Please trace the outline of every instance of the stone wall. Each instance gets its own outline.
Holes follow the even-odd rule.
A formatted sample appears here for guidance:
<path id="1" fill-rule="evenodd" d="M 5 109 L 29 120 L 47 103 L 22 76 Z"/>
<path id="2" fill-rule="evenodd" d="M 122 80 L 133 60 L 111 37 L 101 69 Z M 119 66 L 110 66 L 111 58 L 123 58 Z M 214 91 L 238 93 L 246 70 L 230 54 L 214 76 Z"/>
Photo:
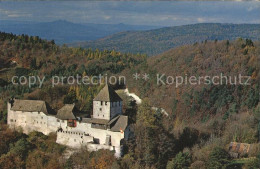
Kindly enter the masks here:
<path id="1" fill-rule="evenodd" d="M 97 144 L 93 144 L 89 143 L 88 145 L 87 143 L 87 147 L 89 151 L 96 151 L 102 149 L 106 149 L 111 151 L 115 151 L 115 155 L 114 153 L 115 157 L 116 157 L 118 158 L 122 156 L 122 151 L 123 153 L 122 148 L 124 147 L 120 146 L 119 147 L 111 146 Z"/>
<path id="2" fill-rule="evenodd" d="M 109 130 L 105 130 L 101 129 L 91 128 L 91 124 L 89 123 L 83 123 L 77 122 L 77 127 L 73 128 L 74 127 L 61 128 L 64 130 L 62 131 L 79 132 L 84 134 L 88 134 L 88 135 L 93 137 L 99 141 L 99 144 L 104 144 L 106 143 L 106 139 L 107 135 L 111 136 L 111 146 L 120 146 L 120 142 L 123 138 L 124 140 L 124 132 L 114 132 Z"/>
<path id="3" fill-rule="evenodd" d="M 60 125 L 61 124 L 57 123 L 57 118 L 53 116 L 48 116 L 42 112 L 30 112 L 14 111 L 10 109 L 11 107 L 9 103 L 8 104 L 8 108 L 7 123 L 10 127 L 11 128 L 15 129 L 22 128 L 24 133 L 28 134 L 29 133 L 33 131 L 37 131 L 41 132 L 46 135 L 47 135 L 52 132 L 56 132 Z"/>
<path id="4" fill-rule="evenodd" d="M 110 120 L 117 115 L 122 114 L 122 101 L 118 102 L 111 102 L 97 101 L 93 101 L 93 118 L 102 119 Z"/>
<path id="5" fill-rule="evenodd" d="M 121 157 L 122 153 L 122 146 L 113 146 L 109 145 L 99 144 L 94 143 L 94 137 L 90 136 L 80 132 L 64 131 L 58 131 L 57 134 L 57 140 L 56 142 L 60 144 L 65 145 L 69 147 L 79 149 L 84 146 L 86 146 L 87 147 L 89 151 L 96 151 L 102 149 L 106 149 L 111 151 L 115 151 L 115 156 L 117 157 Z"/>
<path id="6" fill-rule="evenodd" d="M 93 118 L 103 119 L 110 120 L 110 102 L 98 101 L 93 101 Z"/>
<path id="7" fill-rule="evenodd" d="M 110 117 L 111 115 L 110 119 L 114 118 L 115 116 L 123 114 L 122 113 L 122 101 L 118 102 L 111 102 L 111 113 Z"/>
<path id="8" fill-rule="evenodd" d="M 95 141 L 93 140 L 95 139 L 91 136 L 88 136 L 83 133 L 79 132 L 62 131 L 58 131 L 57 134 L 57 138 L 56 142 L 60 144 L 66 145 L 73 148 L 80 148 L 82 146 L 86 145 L 87 143 Z"/>

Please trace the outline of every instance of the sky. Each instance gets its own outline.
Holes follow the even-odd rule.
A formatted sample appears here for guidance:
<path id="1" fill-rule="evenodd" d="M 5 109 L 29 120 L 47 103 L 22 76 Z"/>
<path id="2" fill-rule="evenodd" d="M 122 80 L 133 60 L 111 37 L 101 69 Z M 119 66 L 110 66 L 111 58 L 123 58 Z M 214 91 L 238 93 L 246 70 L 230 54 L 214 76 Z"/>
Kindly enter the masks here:
<path id="1" fill-rule="evenodd" d="M 158 2 L 153 1 L 133 2 L 127 2 L 113 1 L 107 2 L 95 1 L 97 2 L 89 1 L 85 2 L 77 1 L 56 1 L 16 2 L 0 2 L 0 25 L 2 20 L 27 21 L 48 22 L 58 20 L 65 20 L 76 23 L 87 23 L 110 24 L 116 24 L 121 23 L 135 25 L 171 26 L 199 23 L 260 23 L 260 2 L 253 1 L 249 2 L 207 2 L 203 1 L 199 2 L 172 2 L 168 1 Z"/>

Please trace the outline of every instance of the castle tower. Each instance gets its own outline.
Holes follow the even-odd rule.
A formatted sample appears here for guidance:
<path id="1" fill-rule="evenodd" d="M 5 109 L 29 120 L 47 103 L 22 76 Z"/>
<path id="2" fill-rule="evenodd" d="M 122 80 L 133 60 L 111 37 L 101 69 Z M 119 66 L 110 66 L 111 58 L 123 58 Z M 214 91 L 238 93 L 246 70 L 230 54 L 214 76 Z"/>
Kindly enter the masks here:
<path id="1" fill-rule="evenodd" d="M 101 119 L 110 120 L 118 115 L 121 115 L 122 113 L 122 100 L 118 95 L 109 85 L 105 85 L 105 86 L 94 99 L 93 102 L 93 118 Z"/>

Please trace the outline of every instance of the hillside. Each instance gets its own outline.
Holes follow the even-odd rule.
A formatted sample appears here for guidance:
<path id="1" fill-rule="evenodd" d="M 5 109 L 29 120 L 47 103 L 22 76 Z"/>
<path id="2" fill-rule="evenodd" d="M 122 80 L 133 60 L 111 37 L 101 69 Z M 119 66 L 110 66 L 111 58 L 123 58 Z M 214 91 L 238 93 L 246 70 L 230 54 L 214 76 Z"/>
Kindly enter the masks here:
<path id="1" fill-rule="evenodd" d="M 184 120 L 191 119 L 195 123 L 199 121 L 206 121 L 215 116 L 220 116 L 227 119 L 232 113 L 241 112 L 255 108 L 259 102 L 259 91 L 260 86 L 259 81 L 260 77 L 259 70 L 260 50 L 259 41 L 253 43 L 249 40 L 238 39 L 232 42 L 226 41 L 214 42 L 205 42 L 192 45 L 187 45 L 175 48 L 157 56 L 149 58 L 147 64 L 143 64 L 125 72 L 129 79 L 127 85 L 130 91 L 134 91 L 143 98 L 148 97 L 152 105 L 166 109 L 174 117 L 179 117 Z M 205 85 L 203 81 L 199 84 L 192 85 L 188 83 L 176 86 L 176 76 L 182 76 L 184 80 L 192 76 L 199 77 L 212 76 L 221 76 L 221 72 L 225 76 L 231 77 L 233 83 L 236 75 L 237 79 L 239 75 L 251 77 L 250 81 L 251 85 L 241 85 L 223 84 L 215 85 L 211 83 Z M 142 80 L 135 81 L 131 76 L 137 71 L 141 74 L 148 73 L 150 78 L 148 81 Z M 156 81 L 164 74 L 163 78 L 160 78 L 163 82 L 159 81 L 159 85 Z M 167 85 L 167 79 L 169 83 Z"/>
<path id="2" fill-rule="evenodd" d="M 16 21 L 2 20 L 0 26 L 0 31 L 11 32 L 15 34 L 25 34 L 33 36 L 38 36 L 42 38 L 42 39 L 53 40 L 58 44 L 71 43 L 75 42 L 84 41 L 94 40 L 120 32 L 125 31 L 143 30 L 147 30 L 157 28 L 156 26 L 135 25 L 117 24 L 105 24 L 83 23 L 74 23 L 62 20 L 60 20 L 49 22 L 42 22 Z"/>
<path id="3" fill-rule="evenodd" d="M 138 169 L 145 168 L 154 169 L 175 168 L 172 166 L 181 165 L 176 168 L 214 168 L 217 164 L 221 169 L 223 165 L 227 168 L 259 168 L 260 152 L 260 131 L 259 76 L 260 42 L 247 39 L 239 39 L 232 41 L 207 41 L 190 45 L 184 45 L 170 50 L 160 55 L 148 58 L 144 55 L 125 54 L 116 51 L 83 49 L 56 45 L 54 41 L 43 40 L 36 36 L 29 36 L 25 35 L 19 36 L 1 32 L 0 37 L 0 133 L 1 140 L 0 145 L 0 168 L 6 169 L 13 168 L 54 168 L 61 169 L 65 168 L 72 169 L 77 167 L 88 168 L 101 168 Z M 119 159 L 115 159 L 113 152 L 107 151 L 88 152 L 85 148 L 67 159 L 62 158 L 66 148 L 55 143 L 55 134 L 48 137 L 34 131 L 28 136 L 9 130 L 6 125 L 7 105 L 8 99 L 13 96 L 23 99 L 42 100 L 47 102 L 56 110 L 67 104 L 76 103 L 76 107 L 86 116 L 91 115 L 92 107 L 92 100 L 103 86 L 97 85 L 71 85 L 67 83 L 52 87 L 50 82 L 51 76 L 73 76 L 77 74 L 93 76 L 100 74 L 127 75 L 127 86 L 130 92 L 134 92 L 142 98 L 142 104 L 138 105 L 130 98 L 124 95 L 120 94 L 123 99 L 123 113 L 129 117 L 133 137 L 124 143 L 124 156 Z M 156 73 L 168 76 L 216 76 L 222 73 L 227 76 L 235 76 L 240 73 L 251 77 L 250 85 L 220 85 L 206 84 L 194 85 L 186 84 L 176 87 L 175 83 L 165 85 L 156 83 Z M 40 89 L 37 84 L 31 88 L 27 85 L 12 85 L 11 80 L 13 75 L 29 77 L 33 75 L 46 76 L 47 80 Z M 231 158 L 228 153 L 230 142 L 248 143 L 252 145 L 252 151 L 241 155 L 239 159 Z M 136 80 L 132 78 L 134 73 L 149 73 L 149 80 L 140 79 Z M 152 109 L 152 107 L 163 107 L 170 115 L 166 117 L 161 113 Z M 115 84 L 114 88 L 121 87 Z M 168 79 L 164 76 L 163 81 Z"/>
<path id="4" fill-rule="evenodd" d="M 0 32 L 0 91 L 3 97 L 0 101 L 0 111 L 5 111 L 6 105 L 2 103 L 12 96 L 19 97 L 23 97 L 29 93 L 28 99 L 46 99 L 54 108 L 58 108 L 63 104 L 63 100 L 70 88 L 66 82 L 64 86 L 57 86 L 51 89 L 50 82 L 52 77 L 55 76 L 77 76 L 75 75 L 84 76 L 94 76 L 119 73 L 123 70 L 139 64 L 146 60 L 146 56 L 144 55 L 123 54 L 119 52 L 106 50 L 104 51 L 78 48 L 70 48 L 66 46 L 58 46 L 52 41 L 43 40 L 37 36 L 20 35 L 18 36 L 8 33 Z M 78 103 L 83 106 L 82 109 L 91 111 L 91 106 L 92 102 L 89 100 L 93 99 L 94 95 L 100 87 L 100 86 L 91 87 L 91 85 L 82 85 L 81 87 L 72 89 L 77 91 Z M 40 91 L 35 85 L 30 89 L 28 85 L 12 85 L 11 82 L 13 76 L 31 76 L 33 75 L 38 75 L 42 77 L 45 76 L 47 85 L 43 86 Z M 49 93 L 55 93 L 50 96 Z"/>
<path id="5" fill-rule="evenodd" d="M 151 30 L 143 31 L 130 31 L 118 33 L 104 38 L 93 41 L 87 42 L 75 43 L 71 46 L 80 46 L 86 48 L 92 47 L 90 48 L 106 49 L 111 50 L 113 49 L 121 52 L 140 53 L 145 53 L 150 56 L 158 54 L 166 51 L 174 47 L 183 45 L 188 44 L 192 44 L 196 42 L 200 42 L 206 40 L 233 40 L 239 37 L 245 38 L 249 38 L 255 40 L 259 40 L 260 34 L 260 24 L 226 24 L 204 23 L 202 24 L 187 25 L 181 26 L 169 27 Z"/>

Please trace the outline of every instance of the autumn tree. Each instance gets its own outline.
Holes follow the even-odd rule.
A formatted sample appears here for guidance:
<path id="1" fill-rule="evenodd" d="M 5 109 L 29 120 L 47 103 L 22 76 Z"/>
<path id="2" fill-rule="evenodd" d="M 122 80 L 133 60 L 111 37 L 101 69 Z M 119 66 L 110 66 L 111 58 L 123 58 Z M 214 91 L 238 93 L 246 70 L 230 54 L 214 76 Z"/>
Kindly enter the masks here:
<path id="1" fill-rule="evenodd" d="M 110 168 L 116 160 L 115 156 L 113 155 L 115 154 L 108 150 L 100 150 L 98 151 L 93 153 L 93 156 L 90 161 L 90 167 L 94 169 L 103 169 Z"/>

